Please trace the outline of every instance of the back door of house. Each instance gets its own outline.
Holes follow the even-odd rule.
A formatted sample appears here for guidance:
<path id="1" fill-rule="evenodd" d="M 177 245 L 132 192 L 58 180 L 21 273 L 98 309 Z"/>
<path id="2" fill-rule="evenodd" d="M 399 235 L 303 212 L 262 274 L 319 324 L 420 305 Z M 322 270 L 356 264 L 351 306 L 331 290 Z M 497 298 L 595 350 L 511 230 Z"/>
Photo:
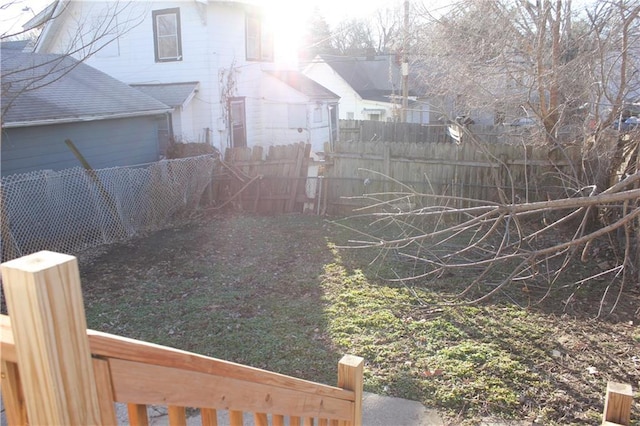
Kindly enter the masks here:
<path id="1" fill-rule="evenodd" d="M 246 123 L 245 102 L 245 98 L 229 98 L 229 121 L 231 128 L 231 148 L 247 147 L 246 132 Z"/>

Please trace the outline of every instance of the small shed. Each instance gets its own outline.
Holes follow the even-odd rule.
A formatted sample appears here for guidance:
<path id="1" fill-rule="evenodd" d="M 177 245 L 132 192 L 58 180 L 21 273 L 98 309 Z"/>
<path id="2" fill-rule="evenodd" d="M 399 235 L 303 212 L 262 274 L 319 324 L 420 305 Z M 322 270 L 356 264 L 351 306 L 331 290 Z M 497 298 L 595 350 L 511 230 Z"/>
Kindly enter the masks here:
<path id="1" fill-rule="evenodd" d="M 168 122 L 167 135 L 172 134 L 179 142 L 211 142 L 201 140 L 195 141 L 187 140 L 184 136 L 185 133 L 189 134 L 193 126 L 193 114 L 194 114 L 192 101 L 198 92 L 199 88 L 199 82 L 177 82 L 175 83 L 141 84 L 131 84 L 132 87 L 165 104 L 172 108 L 171 118 Z M 166 147 L 166 142 L 161 140 L 161 152 L 164 154 Z"/>
<path id="2" fill-rule="evenodd" d="M 171 108 L 155 99 L 91 67 L 68 56 L 52 54 L 38 54 L 22 51 L 3 44 L 1 53 L 2 89 L 1 105 L 2 119 L 1 176 L 43 170 L 59 170 L 79 166 L 80 162 L 64 141 L 71 140 L 93 169 L 132 165 L 156 161 L 160 158 L 159 139 L 162 128 L 167 128 L 167 122 Z"/>

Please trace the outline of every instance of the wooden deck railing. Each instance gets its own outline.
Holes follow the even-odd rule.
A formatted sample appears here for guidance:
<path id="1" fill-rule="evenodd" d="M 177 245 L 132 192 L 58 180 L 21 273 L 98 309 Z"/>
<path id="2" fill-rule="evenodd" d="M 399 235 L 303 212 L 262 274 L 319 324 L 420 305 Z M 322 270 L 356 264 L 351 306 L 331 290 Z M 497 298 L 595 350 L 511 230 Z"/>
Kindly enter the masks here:
<path id="1" fill-rule="evenodd" d="M 186 407 L 199 408 L 203 425 L 217 425 L 218 410 L 227 410 L 230 425 L 243 425 L 244 412 L 252 414 L 255 425 L 283 425 L 287 416 L 289 425 L 361 425 L 362 415 L 363 359 L 348 354 L 338 363 L 338 388 L 170 348 L 87 329 L 83 305 L 77 261 L 74 257 L 51 252 L 41 252 L 2 264 L 3 284 L 10 316 L 0 315 L 0 328 L 2 372 L 2 392 L 7 420 L 10 425 L 35 424 L 117 424 L 114 402 L 127 403 L 130 425 L 147 425 L 147 405 L 168 406 L 169 424 L 186 425 Z"/>

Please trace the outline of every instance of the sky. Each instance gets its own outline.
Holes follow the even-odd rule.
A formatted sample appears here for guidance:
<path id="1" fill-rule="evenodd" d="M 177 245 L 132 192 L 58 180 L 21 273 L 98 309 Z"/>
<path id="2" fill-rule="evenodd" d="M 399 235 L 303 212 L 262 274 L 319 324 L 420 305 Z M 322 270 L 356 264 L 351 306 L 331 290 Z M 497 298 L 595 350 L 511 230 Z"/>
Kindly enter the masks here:
<path id="1" fill-rule="evenodd" d="M 315 10 L 319 11 L 332 29 L 344 20 L 356 18 L 365 19 L 375 16 L 375 12 L 380 9 L 389 9 L 402 6 L 404 0 L 323 0 L 319 1 L 263 0 L 263 4 L 270 4 L 267 8 L 267 17 L 275 34 L 276 50 L 282 55 L 281 59 L 287 62 L 294 62 L 297 55 L 298 50 L 308 19 Z"/>
<path id="2" fill-rule="evenodd" d="M 254 2 L 263 4 L 272 15 L 281 19 L 277 26 L 286 34 L 299 34 L 309 15 L 316 7 L 332 28 L 342 21 L 351 18 L 366 18 L 374 16 L 376 10 L 390 8 L 400 8 L 404 0 L 253 0 Z M 21 25 L 47 6 L 53 0 L 0 0 L 0 34 L 4 34 L 8 31 L 15 32 L 21 30 Z M 423 4 L 433 9 L 437 9 L 444 5 L 451 4 L 455 0 L 410 0 L 411 4 Z M 574 0 L 574 9 L 595 0 Z"/>

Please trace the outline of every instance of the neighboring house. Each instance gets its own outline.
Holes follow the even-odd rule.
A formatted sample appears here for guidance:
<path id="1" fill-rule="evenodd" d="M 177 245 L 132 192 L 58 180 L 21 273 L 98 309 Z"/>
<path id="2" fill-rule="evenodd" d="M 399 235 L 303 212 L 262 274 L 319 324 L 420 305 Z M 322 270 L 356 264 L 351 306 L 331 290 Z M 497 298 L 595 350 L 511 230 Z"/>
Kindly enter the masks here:
<path id="1" fill-rule="evenodd" d="M 183 129 L 193 129 L 193 106 L 192 99 L 198 93 L 199 87 L 199 82 L 183 82 L 185 83 L 163 84 L 133 84 L 130 86 L 146 94 L 169 106 L 173 109 L 171 113 L 171 119 L 167 121 L 167 127 L 164 129 L 167 135 L 174 139 L 176 135 L 184 135 Z M 207 140 L 199 140 L 195 142 L 204 142 Z M 166 147 L 162 146 L 163 154 Z"/>
<path id="2" fill-rule="evenodd" d="M 96 53 L 87 58 L 87 63 L 173 106 L 171 125 L 177 141 L 206 141 L 224 152 L 225 147 L 266 146 L 303 140 L 313 142 L 316 150 L 329 140 L 320 141 L 305 132 L 302 120 L 280 117 L 275 121 L 272 112 L 274 105 L 288 105 L 294 110 L 304 103 L 314 126 L 314 112 L 319 101 L 324 107 L 335 99 L 325 93 L 318 98 L 317 93 L 305 93 L 288 84 L 284 87 L 283 82 L 268 72 L 276 70 L 273 33 L 264 25 L 260 6 L 242 1 L 202 0 L 179 1 L 175 0 L 127 2 L 87 2 L 59 0 L 52 18 L 45 26 L 35 48 L 37 52 L 62 52 L 75 49 L 78 56 L 89 51 L 77 45 L 78 34 L 83 34 L 83 40 L 98 39 L 89 49 Z M 326 135 L 330 136 L 329 121 L 325 116 Z M 289 123 L 296 124 L 296 134 L 288 128 Z M 97 29 L 91 33 L 91 23 L 97 25 Z M 297 133 L 297 128 L 303 128 L 302 134 Z M 282 124 L 282 120 L 287 122 L 287 129 Z"/>
<path id="3" fill-rule="evenodd" d="M 132 165 L 159 160 L 159 129 L 165 127 L 170 107 L 93 68 L 67 56 L 26 53 L 3 44 L 1 52 L 2 118 L 1 171 L 2 176 L 46 169 L 59 170 L 82 165 L 65 142 L 69 138 L 93 169 Z"/>
<path id="4" fill-rule="evenodd" d="M 269 81 L 262 87 L 262 94 L 268 106 L 267 111 L 268 119 L 265 125 L 265 132 L 271 140 L 284 140 L 290 143 L 303 141 L 311 144 L 314 152 L 324 151 L 323 143 L 337 140 L 338 130 L 338 108 L 339 96 L 297 71 L 266 71 L 273 81 Z M 286 95 L 287 103 L 282 102 L 282 95 Z"/>
<path id="5" fill-rule="evenodd" d="M 395 61 L 395 57 L 391 55 L 363 57 L 353 57 L 329 55 L 318 55 L 311 63 L 306 66 L 303 72 L 307 76 L 340 96 L 340 119 L 386 121 L 396 121 L 400 119 L 402 103 L 402 89 L 400 68 Z M 430 114 L 428 103 L 423 99 L 419 98 L 416 91 L 409 89 L 409 109 L 407 113 L 407 122 L 426 124 L 430 122 Z"/>

